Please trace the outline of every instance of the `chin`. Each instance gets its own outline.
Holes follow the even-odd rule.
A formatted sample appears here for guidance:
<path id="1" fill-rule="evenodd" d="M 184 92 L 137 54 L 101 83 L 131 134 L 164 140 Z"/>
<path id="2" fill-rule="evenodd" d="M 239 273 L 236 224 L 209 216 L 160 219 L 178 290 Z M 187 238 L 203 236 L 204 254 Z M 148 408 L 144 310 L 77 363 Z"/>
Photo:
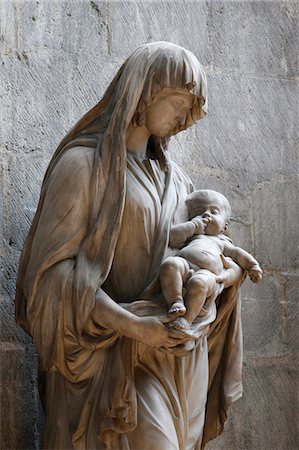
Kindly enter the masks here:
<path id="1" fill-rule="evenodd" d="M 220 230 L 216 229 L 206 229 L 205 232 L 206 235 L 212 236 L 216 236 L 220 234 L 221 232 Z"/>
<path id="2" fill-rule="evenodd" d="M 166 136 L 164 137 L 169 137 L 174 135 L 178 133 L 180 131 L 176 128 L 174 128 L 168 131 Z"/>

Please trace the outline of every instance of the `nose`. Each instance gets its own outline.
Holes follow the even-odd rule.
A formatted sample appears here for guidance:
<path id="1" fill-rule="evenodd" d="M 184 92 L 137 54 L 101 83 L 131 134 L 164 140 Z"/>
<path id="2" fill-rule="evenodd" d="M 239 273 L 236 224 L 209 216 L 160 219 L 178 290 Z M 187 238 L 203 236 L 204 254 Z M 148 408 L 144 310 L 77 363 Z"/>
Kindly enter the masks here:
<path id="1" fill-rule="evenodd" d="M 210 212 L 207 210 L 203 212 L 202 216 L 203 218 L 206 217 L 210 217 Z"/>

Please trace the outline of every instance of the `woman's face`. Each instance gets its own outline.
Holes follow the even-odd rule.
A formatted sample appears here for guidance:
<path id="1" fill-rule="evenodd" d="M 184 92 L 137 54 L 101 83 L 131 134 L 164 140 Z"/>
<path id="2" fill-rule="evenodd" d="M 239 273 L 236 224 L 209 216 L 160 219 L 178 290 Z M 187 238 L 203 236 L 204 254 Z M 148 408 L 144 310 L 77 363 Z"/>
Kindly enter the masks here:
<path id="1" fill-rule="evenodd" d="M 154 135 L 160 137 L 166 137 L 175 133 L 178 127 L 184 126 L 187 116 L 193 105 L 195 96 L 183 90 L 181 91 L 172 91 L 167 94 L 162 94 L 157 97 L 153 101 L 145 110 L 145 125 L 150 135 Z"/>

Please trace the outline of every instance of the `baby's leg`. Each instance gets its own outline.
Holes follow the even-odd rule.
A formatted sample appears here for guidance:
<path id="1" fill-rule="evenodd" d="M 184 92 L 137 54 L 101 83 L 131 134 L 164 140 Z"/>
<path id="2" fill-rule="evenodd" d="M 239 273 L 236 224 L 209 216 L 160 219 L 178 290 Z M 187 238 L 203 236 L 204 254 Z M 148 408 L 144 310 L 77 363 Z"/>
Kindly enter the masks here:
<path id="1" fill-rule="evenodd" d="M 193 321 L 199 314 L 201 310 L 205 303 L 206 299 L 212 295 L 218 287 L 215 274 L 207 270 L 200 270 L 193 275 L 188 281 L 186 288 L 185 302 L 187 310 L 185 317 L 187 321 L 191 324 Z"/>
<path id="2" fill-rule="evenodd" d="M 187 310 L 184 317 L 179 317 L 173 321 L 172 326 L 177 329 L 184 330 L 189 329 L 193 321 L 199 314 L 207 298 L 213 294 L 217 288 L 216 278 L 214 274 L 206 270 L 200 270 L 191 276 L 186 285 L 185 304 Z"/>
<path id="3" fill-rule="evenodd" d="M 180 316 L 185 314 L 186 310 L 184 305 L 183 294 L 183 284 L 187 279 L 189 275 L 190 271 L 189 266 L 186 260 L 180 257 L 176 256 L 166 258 L 163 262 L 160 269 L 160 278 L 161 288 L 164 296 L 167 303 L 170 307 L 168 313 L 171 317 L 175 317 Z"/>

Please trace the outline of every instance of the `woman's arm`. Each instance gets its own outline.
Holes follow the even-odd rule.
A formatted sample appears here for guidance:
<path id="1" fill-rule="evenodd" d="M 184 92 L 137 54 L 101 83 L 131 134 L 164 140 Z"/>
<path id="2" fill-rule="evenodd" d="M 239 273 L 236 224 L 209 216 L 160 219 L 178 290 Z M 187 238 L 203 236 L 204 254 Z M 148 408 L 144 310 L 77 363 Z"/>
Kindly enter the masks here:
<path id="1" fill-rule="evenodd" d="M 162 324 L 158 318 L 154 317 L 139 317 L 123 308 L 119 305 L 100 288 L 95 292 L 96 304 L 91 316 L 91 320 L 102 327 L 114 330 L 117 334 L 138 340 L 148 345 L 158 348 L 163 347 L 168 348 L 181 344 L 190 340 L 190 336 L 180 331 L 169 328 Z"/>
<path id="2" fill-rule="evenodd" d="M 223 288 L 227 288 L 231 286 L 240 281 L 243 275 L 243 271 L 241 267 L 236 264 L 232 259 L 224 257 L 221 253 L 220 255 L 222 261 L 224 269 L 223 273 L 218 276 L 216 276 L 216 281 L 221 284 L 223 284 Z"/>
<path id="3" fill-rule="evenodd" d="M 225 256 L 231 257 L 242 269 L 247 270 L 250 277 L 253 282 L 258 283 L 262 278 L 262 270 L 257 260 L 253 256 L 243 249 L 239 247 L 235 247 L 234 245 L 229 242 L 225 242 L 223 250 L 224 257 Z"/>

